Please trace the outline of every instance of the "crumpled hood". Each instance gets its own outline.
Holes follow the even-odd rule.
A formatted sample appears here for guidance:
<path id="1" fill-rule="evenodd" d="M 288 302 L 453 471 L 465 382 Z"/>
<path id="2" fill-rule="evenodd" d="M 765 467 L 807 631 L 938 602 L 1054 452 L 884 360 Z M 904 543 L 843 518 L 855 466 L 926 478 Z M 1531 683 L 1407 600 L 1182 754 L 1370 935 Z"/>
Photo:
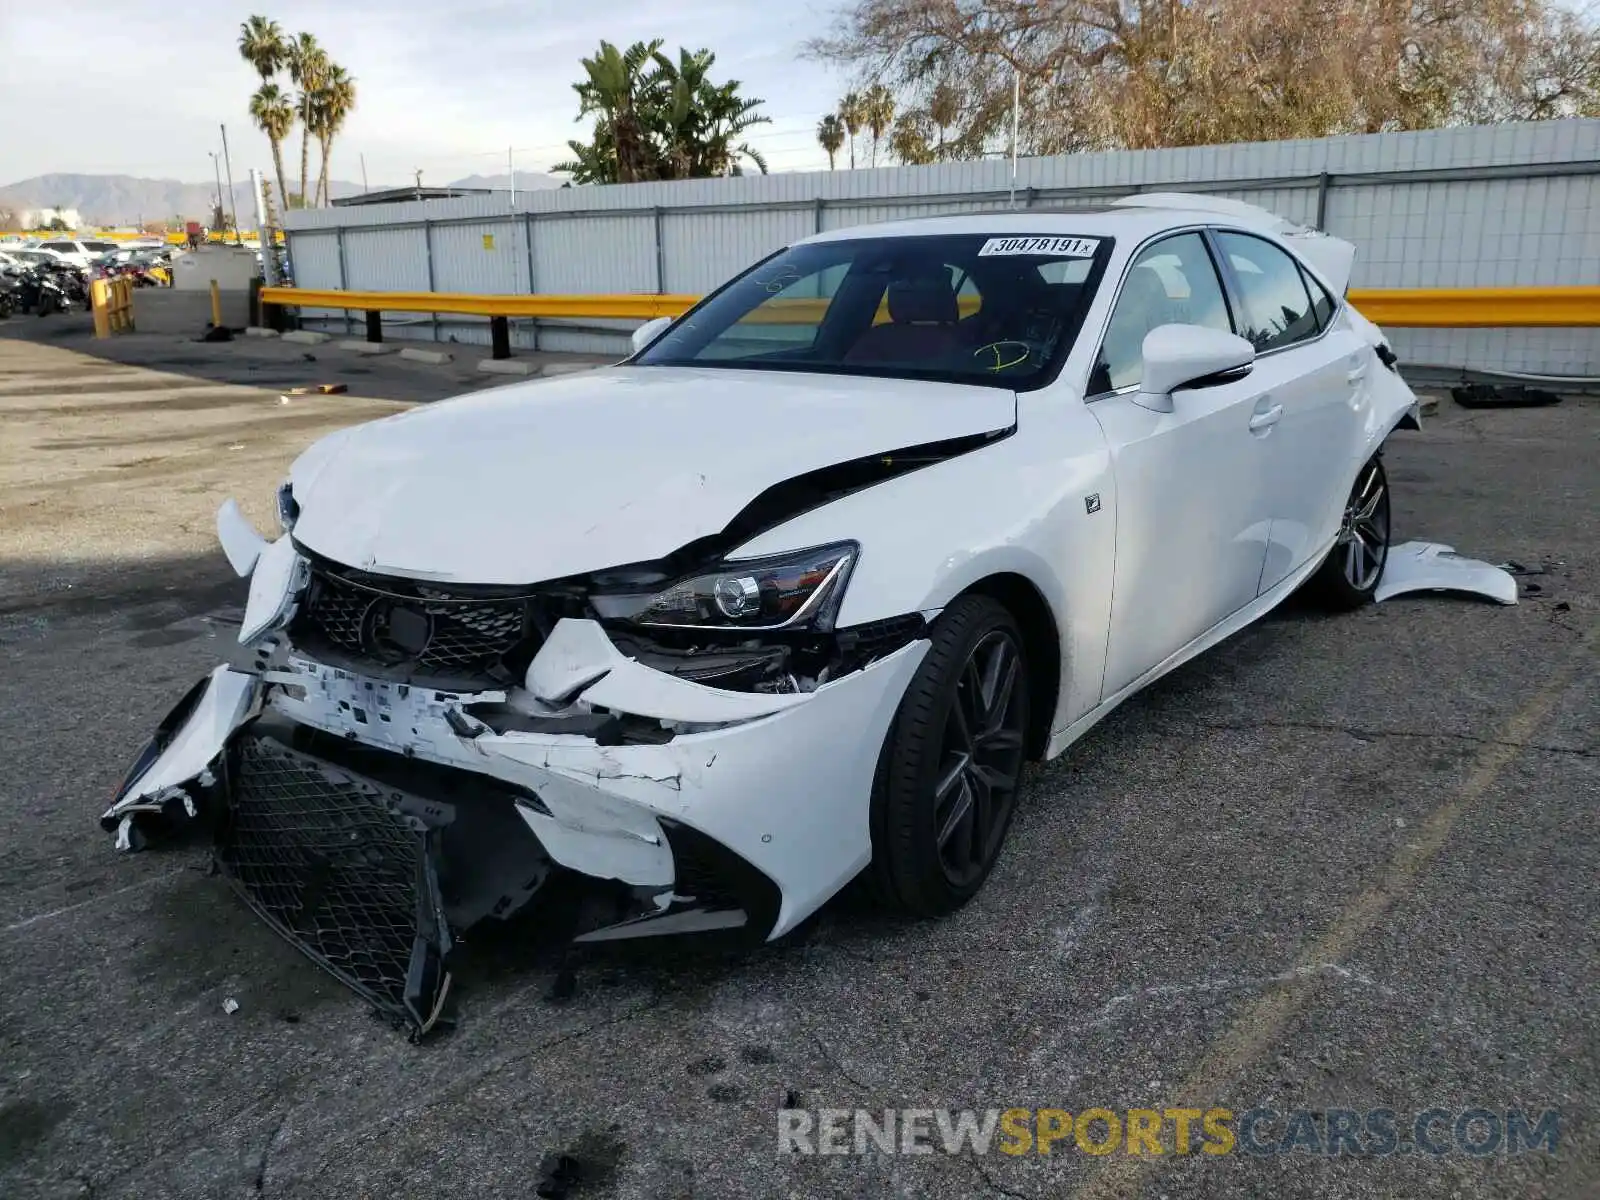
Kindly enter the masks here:
<path id="1" fill-rule="evenodd" d="M 983 386 L 719 369 L 617 367 L 502 388 L 431 405 L 338 432 L 317 442 L 295 462 L 290 475 L 300 510 L 294 539 L 316 554 L 369 571 L 457 582 L 532 583 L 661 557 L 700 537 L 720 531 L 755 497 L 772 485 L 820 467 L 915 445 L 1006 429 L 1015 423 L 1016 397 L 1011 390 Z"/>

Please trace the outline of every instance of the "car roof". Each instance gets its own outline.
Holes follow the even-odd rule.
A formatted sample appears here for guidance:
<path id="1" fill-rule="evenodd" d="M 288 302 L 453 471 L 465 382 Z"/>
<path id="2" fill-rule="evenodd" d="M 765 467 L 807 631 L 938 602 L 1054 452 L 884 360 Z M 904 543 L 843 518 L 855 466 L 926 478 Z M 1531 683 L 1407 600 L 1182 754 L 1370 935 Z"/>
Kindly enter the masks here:
<path id="1" fill-rule="evenodd" d="M 916 218 L 846 227 L 803 239 L 805 244 L 887 236 L 991 235 L 998 236 L 1049 235 L 1128 238 L 1139 241 L 1170 228 L 1198 225 L 1221 225 L 1275 232 L 1288 223 L 1264 210 L 1230 202 L 1206 203 L 1209 198 L 1178 196 L 1129 198 L 1133 203 L 1071 209 L 1035 208 Z"/>

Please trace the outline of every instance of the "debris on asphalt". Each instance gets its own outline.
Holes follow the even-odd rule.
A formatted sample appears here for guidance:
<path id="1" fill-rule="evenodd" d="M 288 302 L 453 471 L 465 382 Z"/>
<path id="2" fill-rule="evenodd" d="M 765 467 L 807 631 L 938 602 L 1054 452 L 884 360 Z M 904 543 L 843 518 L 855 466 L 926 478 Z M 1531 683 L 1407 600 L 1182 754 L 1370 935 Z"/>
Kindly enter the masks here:
<path id="1" fill-rule="evenodd" d="M 557 973 L 544 998 L 548 1003 L 561 1004 L 571 999 L 576 992 L 576 973 L 571 967 L 563 966 Z"/>
<path id="2" fill-rule="evenodd" d="M 239 1003 L 232 997 L 226 997 L 222 1003 L 222 1009 L 226 1014 L 231 1015 L 239 1010 Z"/>
<path id="3" fill-rule="evenodd" d="M 1489 563 L 1460 556 L 1449 546 L 1438 543 L 1416 541 L 1390 547 L 1382 578 L 1374 594 L 1375 601 L 1381 602 L 1402 594 L 1427 591 L 1469 593 L 1507 605 L 1516 605 L 1518 597 L 1517 581 L 1508 571 Z"/>
<path id="4" fill-rule="evenodd" d="M 1460 406 L 1468 408 L 1522 407 L 1546 406 L 1560 403 L 1562 397 L 1547 390 L 1517 385 L 1462 384 L 1452 388 L 1451 395 Z"/>
<path id="5" fill-rule="evenodd" d="M 208 324 L 207 328 L 198 341 L 208 343 L 228 342 L 233 340 L 233 333 L 228 327 Z"/>
<path id="6" fill-rule="evenodd" d="M 536 1189 L 536 1195 L 547 1200 L 560 1200 L 582 1182 L 582 1165 L 578 1159 L 568 1153 L 546 1155 L 540 1165 L 540 1180 Z"/>

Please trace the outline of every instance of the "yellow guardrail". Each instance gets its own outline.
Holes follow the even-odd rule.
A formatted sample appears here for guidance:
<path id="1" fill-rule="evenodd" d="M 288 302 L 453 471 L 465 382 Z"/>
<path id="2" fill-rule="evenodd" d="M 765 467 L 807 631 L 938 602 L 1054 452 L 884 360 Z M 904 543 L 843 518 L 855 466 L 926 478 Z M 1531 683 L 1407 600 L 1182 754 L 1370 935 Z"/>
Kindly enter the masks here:
<path id="1" fill-rule="evenodd" d="M 1381 326 L 1455 328 L 1536 327 L 1579 327 L 1600 325 L 1600 286 L 1450 289 L 1352 289 L 1347 298 L 1366 317 Z"/>
<path id="2" fill-rule="evenodd" d="M 365 292 L 277 287 L 261 288 L 260 298 L 264 304 L 301 307 L 390 312 L 447 313 L 493 317 L 649 320 L 662 316 L 678 316 L 700 299 L 689 295 L 477 295 L 427 292 Z"/>
<path id="3" fill-rule="evenodd" d="M 1454 289 L 1352 289 L 1347 300 L 1376 324 L 1392 327 L 1464 328 L 1600 326 L 1600 286 Z M 443 313 L 497 317 L 645 320 L 682 314 L 700 299 L 691 295 L 478 295 L 426 292 L 386 292 L 274 287 L 261 289 L 262 302 L 273 305 L 383 312 Z M 816 323 L 826 305 L 824 299 L 776 299 L 745 319 L 752 323 Z M 969 299 L 965 308 L 972 309 L 977 300 Z"/>

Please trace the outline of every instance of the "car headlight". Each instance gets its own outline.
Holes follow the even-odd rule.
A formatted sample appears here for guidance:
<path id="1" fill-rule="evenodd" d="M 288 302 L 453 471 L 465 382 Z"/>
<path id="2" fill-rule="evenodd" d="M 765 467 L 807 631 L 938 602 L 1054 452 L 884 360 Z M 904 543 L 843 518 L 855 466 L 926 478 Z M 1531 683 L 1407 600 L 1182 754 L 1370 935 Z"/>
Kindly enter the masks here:
<path id="1" fill-rule="evenodd" d="M 282 532 L 286 534 L 292 531 L 299 514 L 299 506 L 293 495 L 291 483 L 286 481 L 278 489 L 276 495 L 276 505 L 278 518 Z"/>
<path id="2" fill-rule="evenodd" d="M 590 600 L 601 618 L 623 620 L 642 626 L 755 631 L 789 629 L 830 630 L 859 549 L 855 543 L 839 543 L 757 559 L 729 560 L 649 594 L 594 594 Z"/>

